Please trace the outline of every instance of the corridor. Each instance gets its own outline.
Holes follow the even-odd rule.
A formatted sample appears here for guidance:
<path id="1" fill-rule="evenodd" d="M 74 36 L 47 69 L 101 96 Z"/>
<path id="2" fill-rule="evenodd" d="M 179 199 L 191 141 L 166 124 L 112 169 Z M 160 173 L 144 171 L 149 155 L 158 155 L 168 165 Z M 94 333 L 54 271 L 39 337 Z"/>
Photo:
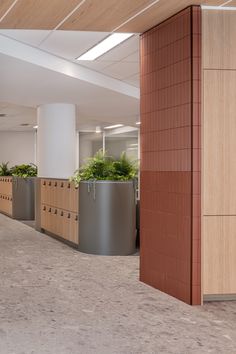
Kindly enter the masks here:
<path id="1" fill-rule="evenodd" d="M 139 256 L 121 257 L 92 256 L 80 253 L 53 239 L 37 232 L 28 226 L 0 215 L 0 354 L 145 354 L 159 354 L 163 353 L 192 354 L 217 353 L 228 354 L 236 353 L 236 302 L 209 303 L 201 307 L 191 307 L 138 281 Z"/>

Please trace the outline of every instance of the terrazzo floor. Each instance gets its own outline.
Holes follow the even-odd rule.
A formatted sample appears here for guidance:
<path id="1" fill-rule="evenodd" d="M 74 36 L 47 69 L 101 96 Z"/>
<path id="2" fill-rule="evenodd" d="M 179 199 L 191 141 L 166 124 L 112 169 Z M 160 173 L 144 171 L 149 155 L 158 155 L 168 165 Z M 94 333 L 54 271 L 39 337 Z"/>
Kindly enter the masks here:
<path id="1" fill-rule="evenodd" d="M 171 353 L 186 354 L 198 354 L 211 353 L 236 354 L 236 302 L 208 303 L 202 307 L 191 307 L 138 281 L 139 256 L 121 257 L 112 257 L 94 256 L 83 254 L 45 235 L 38 233 L 28 226 L 0 215 L 0 354 L 140 354 L 148 353 L 153 354 Z"/>

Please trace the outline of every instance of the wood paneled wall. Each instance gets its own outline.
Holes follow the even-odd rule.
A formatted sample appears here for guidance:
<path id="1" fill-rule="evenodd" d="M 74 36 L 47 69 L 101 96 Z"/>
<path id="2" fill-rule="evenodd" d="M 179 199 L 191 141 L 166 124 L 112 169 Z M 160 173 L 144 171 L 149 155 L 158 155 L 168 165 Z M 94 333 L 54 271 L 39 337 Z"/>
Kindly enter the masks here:
<path id="1" fill-rule="evenodd" d="M 202 166 L 203 198 L 202 212 L 203 238 L 203 293 L 207 295 L 236 294 L 236 278 L 235 274 L 236 264 L 236 151 L 236 50 L 235 42 L 236 34 L 236 11 L 203 10 L 203 117 L 203 162 Z"/>
<path id="2" fill-rule="evenodd" d="M 200 233 L 200 119 L 201 55 L 201 9 L 196 6 L 188 8 L 147 32 L 141 36 L 141 267 L 140 276 L 141 280 L 157 288 L 190 304 L 201 304 Z"/>

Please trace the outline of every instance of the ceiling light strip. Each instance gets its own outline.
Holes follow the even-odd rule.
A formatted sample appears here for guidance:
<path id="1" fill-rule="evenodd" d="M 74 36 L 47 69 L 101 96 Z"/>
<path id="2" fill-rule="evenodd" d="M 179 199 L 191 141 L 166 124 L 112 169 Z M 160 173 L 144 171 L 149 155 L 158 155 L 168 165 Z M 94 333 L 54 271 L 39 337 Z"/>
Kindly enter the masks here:
<path id="1" fill-rule="evenodd" d="M 104 129 L 112 129 L 119 128 L 125 126 L 122 124 L 114 124 L 116 125 L 112 125 L 104 127 Z"/>
<path id="2" fill-rule="evenodd" d="M 70 16 L 83 5 L 86 1 L 87 0 L 82 0 L 67 16 L 53 29 L 56 30 L 70 17 Z"/>
<path id="3" fill-rule="evenodd" d="M 133 33 L 112 33 L 112 34 L 87 51 L 83 54 L 78 57 L 77 60 L 94 60 L 100 57 L 106 53 L 126 40 L 132 36 L 133 36 Z"/>
<path id="4" fill-rule="evenodd" d="M 236 7 L 232 7 L 218 6 L 211 6 L 203 5 L 200 7 L 204 10 L 211 10 L 226 11 L 236 11 Z"/>
<path id="5" fill-rule="evenodd" d="M 144 8 L 134 15 L 129 18 L 124 22 L 120 25 L 114 29 L 113 30 L 112 32 L 114 32 L 118 30 L 129 22 L 131 21 L 149 9 L 161 0 L 156 0 L 154 1 L 150 4 Z"/>
<path id="6" fill-rule="evenodd" d="M 12 9 L 14 7 L 18 0 L 15 0 L 12 4 L 0 19 L 0 22 L 2 22 L 2 21 L 8 14 Z"/>

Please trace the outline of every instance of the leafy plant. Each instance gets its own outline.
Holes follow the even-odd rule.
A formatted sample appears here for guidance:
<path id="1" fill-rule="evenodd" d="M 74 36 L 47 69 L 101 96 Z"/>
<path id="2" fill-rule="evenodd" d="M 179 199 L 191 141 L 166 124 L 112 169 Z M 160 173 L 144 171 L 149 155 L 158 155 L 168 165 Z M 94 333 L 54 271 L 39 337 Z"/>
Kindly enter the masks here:
<path id="1" fill-rule="evenodd" d="M 8 167 L 9 162 L 4 163 L 3 161 L 2 164 L 0 166 L 0 176 L 8 176 L 10 175 L 10 171 Z"/>
<path id="2" fill-rule="evenodd" d="M 33 164 L 24 164 L 20 165 L 17 165 L 11 168 L 10 171 L 11 175 L 14 176 L 25 178 L 29 177 L 33 177 L 37 176 L 37 166 Z"/>
<path id="3" fill-rule="evenodd" d="M 113 170 L 114 168 L 113 176 L 114 180 L 126 181 L 129 180 L 133 179 L 137 177 L 137 169 L 138 171 L 136 164 L 129 159 L 127 157 L 125 152 L 123 152 L 118 160 L 113 161 Z"/>
<path id="4" fill-rule="evenodd" d="M 80 181 L 83 181 L 94 180 L 92 181 L 101 180 L 126 181 L 134 179 L 137 175 L 138 170 L 135 162 L 133 162 L 127 158 L 125 152 L 122 153 L 119 159 L 115 160 L 115 159 L 100 150 L 91 158 L 89 158 L 87 163 L 74 173 L 70 180 L 75 182 L 77 187 Z"/>

